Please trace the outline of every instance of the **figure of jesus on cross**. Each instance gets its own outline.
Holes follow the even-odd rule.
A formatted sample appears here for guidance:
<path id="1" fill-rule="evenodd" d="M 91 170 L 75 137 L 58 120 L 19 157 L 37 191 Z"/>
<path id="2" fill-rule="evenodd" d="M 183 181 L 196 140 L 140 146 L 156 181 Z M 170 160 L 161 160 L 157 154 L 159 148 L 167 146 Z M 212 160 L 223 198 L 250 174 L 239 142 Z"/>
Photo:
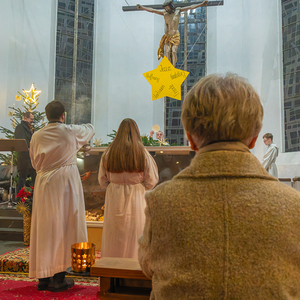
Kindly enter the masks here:
<path id="1" fill-rule="evenodd" d="M 164 56 L 164 51 L 167 57 L 174 67 L 175 67 L 177 60 L 177 49 L 180 42 L 180 34 L 178 30 L 178 27 L 180 19 L 180 13 L 186 11 L 200 7 L 207 6 L 208 1 L 204 1 L 200 3 L 184 7 L 179 7 L 175 8 L 173 4 L 173 0 L 166 0 L 162 5 L 165 11 L 154 9 L 149 7 L 145 7 L 137 3 L 137 8 L 149 12 L 164 16 L 166 28 L 166 32 L 161 39 L 158 50 L 158 59 Z"/>

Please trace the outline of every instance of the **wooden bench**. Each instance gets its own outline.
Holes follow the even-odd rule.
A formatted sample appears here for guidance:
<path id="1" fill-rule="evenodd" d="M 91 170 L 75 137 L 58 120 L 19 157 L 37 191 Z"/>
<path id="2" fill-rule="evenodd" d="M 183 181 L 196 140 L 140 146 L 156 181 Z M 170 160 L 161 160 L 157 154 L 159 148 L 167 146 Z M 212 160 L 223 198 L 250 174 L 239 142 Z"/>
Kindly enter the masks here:
<path id="1" fill-rule="evenodd" d="M 114 300 L 148 300 L 151 292 L 151 280 L 144 275 L 137 260 L 128 258 L 111 258 L 105 257 L 97 260 L 90 270 L 90 275 L 93 276 L 100 277 L 100 290 L 97 295 L 103 300 L 107 299 Z"/>

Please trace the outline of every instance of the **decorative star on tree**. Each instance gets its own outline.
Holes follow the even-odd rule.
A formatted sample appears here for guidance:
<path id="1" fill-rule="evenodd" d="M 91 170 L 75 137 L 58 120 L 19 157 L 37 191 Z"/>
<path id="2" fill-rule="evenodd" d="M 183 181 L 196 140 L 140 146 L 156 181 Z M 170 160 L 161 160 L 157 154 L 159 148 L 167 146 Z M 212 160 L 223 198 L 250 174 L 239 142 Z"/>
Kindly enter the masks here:
<path id="1" fill-rule="evenodd" d="M 16 108 L 15 105 L 9 106 L 8 116 L 9 116 L 11 123 L 12 130 L 4 127 L 0 125 L 0 134 L 3 133 L 6 139 L 14 139 L 14 131 L 16 126 L 22 122 L 23 118 L 25 112 L 31 112 L 34 116 L 35 121 L 33 125 L 34 131 L 36 131 L 45 126 L 45 112 L 40 113 L 37 109 L 38 104 L 39 105 L 38 101 L 38 97 L 41 91 L 36 91 L 33 83 L 29 91 L 23 89 L 24 94 L 18 91 L 19 96 L 18 94 L 15 98 L 16 101 L 24 100 L 20 107 Z M 2 163 L 8 166 L 10 166 L 11 160 L 11 154 L 4 154 L 0 153 L 0 165 L 2 161 Z M 17 155 L 13 155 L 14 160 L 13 164 L 16 165 L 17 163 Z M 11 167 L 8 167 L 6 172 L 9 172 Z M 32 92 L 32 96 L 30 98 L 29 93 Z"/>
<path id="2" fill-rule="evenodd" d="M 25 97 L 20 93 L 18 94 L 20 94 L 24 97 L 24 101 L 31 103 L 37 104 L 36 103 L 38 99 L 37 97 L 40 95 L 41 91 L 37 91 L 35 87 L 34 88 L 34 83 L 32 83 L 30 90 L 26 90 L 22 89 L 22 90 L 25 94 L 26 95 Z M 30 91 L 32 94 L 32 95 L 30 98 L 29 95 Z"/>
<path id="3" fill-rule="evenodd" d="M 175 68 L 165 56 L 160 63 L 156 69 L 150 71 L 143 74 L 147 81 L 151 84 L 152 88 L 152 99 L 153 101 L 167 96 L 174 99 L 181 100 L 181 85 L 189 74 L 189 72 L 178 69 Z"/>

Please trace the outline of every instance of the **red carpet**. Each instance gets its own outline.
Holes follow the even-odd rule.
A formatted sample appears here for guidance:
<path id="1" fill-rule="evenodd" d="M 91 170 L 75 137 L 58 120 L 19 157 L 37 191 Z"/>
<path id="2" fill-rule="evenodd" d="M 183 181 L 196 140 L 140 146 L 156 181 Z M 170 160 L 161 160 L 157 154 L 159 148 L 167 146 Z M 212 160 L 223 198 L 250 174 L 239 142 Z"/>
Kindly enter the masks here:
<path id="1" fill-rule="evenodd" d="M 95 281 L 92 283 L 86 282 L 77 282 L 75 278 L 75 284 L 72 288 L 62 292 L 55 293 L 48 291 L 38 291 L 37 286 L 38 282 L 36 280 L 32 280 L 25 277 L 17 278 L 10 277 L 8 276 L 0 275 L 0 300 L 20 299 L 24 300 L 34 299 L 32 300 L 39 299 L 44 300 L 49 299 L 53 300 L 60 299 L 75 299 L 73 300 L 82 299 L 80 300 L 89 299 L 94 300 L 98 299 L 97 296 L 97 292 L 99 291 L 99 287 Z"/>

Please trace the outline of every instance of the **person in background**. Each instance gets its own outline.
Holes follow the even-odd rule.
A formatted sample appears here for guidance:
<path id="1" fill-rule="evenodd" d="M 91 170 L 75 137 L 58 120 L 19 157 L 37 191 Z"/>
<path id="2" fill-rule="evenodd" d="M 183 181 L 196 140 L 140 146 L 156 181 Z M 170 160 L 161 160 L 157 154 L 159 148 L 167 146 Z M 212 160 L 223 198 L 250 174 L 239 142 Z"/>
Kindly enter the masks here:
<path id="1" fill-rule="evenodd" d="M 263 158 L 262 164 L 265 169 L 266 169 L 268 173 L 277 178 L 278 178 L 278 174 L 277 167 L 275 163 L 278 156 L 279 148 L 273 142 L 273 135 L 270 133 L 266 133 L 263 137 L 264 144 L 269 147 L 267 149 L 267 150 Z"/>
<path id="2" fill-rule="evenodd" d="M 36 172 L 32 166 L 29 153 L 28 151 L 24 151 L 20 152 L 17 152 L 17 167 L 19 175 L 17 186 L 16 196 L 18 193 L 25 184 L 27 177 L 30 176 L 31 178 L 31 185 L 34 186 L 36 176 Z M 29 149 L 32 136 L 34 132 L 33 128 L 34 116 L 31 112 L 26 112 L 23 116 L 21 123 L 16 126 L 14 135 L 16 139 L 25 139 L 28 147 Z"/>
<path id="3" fill-rule="evenodd" d="M 85 205 L 81 180 L 77 165 L 77 153 L 79 149 L 90 141 L 94 134 L 94 129 L 91 124 L 81 125 L 65 125 L 65 107 L 60 101 L 55 100 L 47 104 L 45 111 L 49 124 L 32 135 L 30 154 L 33 167 L 37 170 L 37 175 L 33 199 L 30 244 L 30 258 L 29 277 L 39 278 L 38 290 L 48 290 L 54 292 L 63 291 L 74 286 L 74 280 L 70 278 L 65 278 L 65 272 L 71 265 L 71 245 L 77 243 L 88 241 L 85 213 Z"/>
<path id="4" fill-rule="evenodd" d="M 162 141 L 164 140 L 164 135 L 162 131 L 158 131 L 157 133 L 156 131 L 156 139 Z M 150 137 L 153 138 L 154 133 L 153 129 L 151 132 L 150 130 Z"/>
<path id="5" fill-rule="evenodd" d="M 254 300 L 277 299 L 298 299 L 300 294 L 300 192 L 280 182 L 266 171 L 258 160 L 249 150 L 254 146 L 262 126 L 263 110 L 259 97 L 250 84 L 244 79 L 232 74 L 224 75 L 211 75 L 204 77 L 188 92 L 183 103 L 181 119 L 192 148 L 196 154 L 189 167 L 183 170 L 170 181 L 160 184 L 152 191 L 146 194 L 146 221 L 143 233 L 139 241 L 139 260 L 142 270 L 152 281 L 152 290 L 150 299 L 225 299 Z"/>
<path id="6" fill-rule="evenodd" d="M 142 143 L 139 130 L 135 121 L 129 118 L 123 120 L 120 125 L 115 138 L 103 154 L 101 159 L 98 180 L 101 186 L 106 187 L 104 219 L 104 223 L 101 248 L 101 257 L 105 257 L 138 258 L 138 239 L 142 233 L 145 220 L 144 210 L 146 205 L 144 197 L 145 191 L 153 188 L 158 181 L 158 174 L 157 165 Z"/>

